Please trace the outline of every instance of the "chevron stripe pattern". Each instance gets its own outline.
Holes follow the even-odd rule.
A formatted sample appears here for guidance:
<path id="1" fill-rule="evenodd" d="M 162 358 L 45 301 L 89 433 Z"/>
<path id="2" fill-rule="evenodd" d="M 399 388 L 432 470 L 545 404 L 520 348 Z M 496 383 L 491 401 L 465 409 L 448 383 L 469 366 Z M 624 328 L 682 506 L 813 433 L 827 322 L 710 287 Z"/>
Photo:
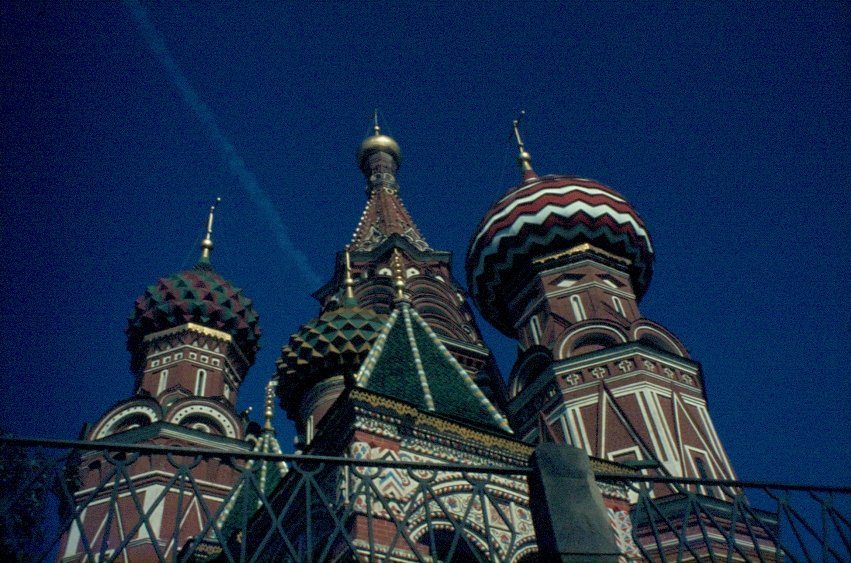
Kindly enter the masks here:
<path id="1" fill-rule="evenodd" d="M 136 299 L 133 311 L 128 320 L 128 348 L 133 354 L 139 350 L 145 335 L 175 327 L 191 322 L 210 328 L 229 333 L 247 360 L 252 364 L 259 347 L 260 330 L 259 317 L 250 299 L 245 296 L 241 289 L 235 287 L 212 269 L 208 263 L 200 262 L 194 269 L 171 275 L 148 287 L 143 295 Z"/>
<path id="2" fill-rule="evenodd" d="M 652 273 L 653 249 L 649 233 L 639 215 L 620 194 L 596 181 L 568 176 L 545 176 L 512 191 L 494 204 L 479 225 L 468 249 L 466 264 L 469 288 L 480 310 L 487 319 L 506 334 L 513 334 L 513 323 L 503 298 L 505 287 L 528 272 L 534 259 L 587 242 L 630 261 L 630 272 L 637 298 L 641 297 L 648 287 Z"/>

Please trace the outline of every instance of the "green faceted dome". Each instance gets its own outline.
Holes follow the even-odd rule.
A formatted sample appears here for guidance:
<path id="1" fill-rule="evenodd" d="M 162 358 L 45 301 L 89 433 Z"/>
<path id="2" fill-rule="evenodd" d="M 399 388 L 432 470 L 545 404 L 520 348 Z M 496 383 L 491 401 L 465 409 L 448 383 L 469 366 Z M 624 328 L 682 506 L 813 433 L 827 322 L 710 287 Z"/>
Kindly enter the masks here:
<path id="1" fill-rule="evenodd" d="M 128 349 L 132 354 L 134 367 L 144 359 L 142 343 L 146 335 L 189 323 L 193 323 L 224 332 L 232 336 L 236 345 L 251 365 L 259 348 L 260 329 L 259 318 L 250 299 L 245 296 L 241 289 L 235 287 L 213 270 L 208 261 L 202 260 L 193 269 L 162 278 L 155 284 L 148 287 L 143 295 L 136 299 L 134 309 L 128 320 Z"/>
<path id="2" fill-rule="evenodd" d="M 326 311 L 317 318 L 304 325 L 290 337 L 288 344 L 283 347 L 281 356 L 277 362 L 277 392 L 282 401 L 282 406 L 288 411 L 298 407 L 301 396 L 317 382 L 329 376 L 353 374 L 365 358 L 385 321 L 384 317 L 359 306 L 350 299 L 342 307 Z"/>

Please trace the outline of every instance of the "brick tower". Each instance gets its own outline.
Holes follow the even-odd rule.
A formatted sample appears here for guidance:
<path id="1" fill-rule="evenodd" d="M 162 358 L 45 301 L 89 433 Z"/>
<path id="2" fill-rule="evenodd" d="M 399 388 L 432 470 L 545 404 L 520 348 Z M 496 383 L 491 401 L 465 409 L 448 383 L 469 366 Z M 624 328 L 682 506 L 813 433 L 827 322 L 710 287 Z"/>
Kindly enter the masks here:
<path id="1" fill-rule="evenodd" d="M 520 149 L 521 183 L 492 205 L 471 239 L 466 264 L 469 288 L 482 315 L 503 333 L 519 342 L 519 354 L 509 377 L 508 414 L 513 427 L 525 442 L 562 442 L 585 450 L 591 456 L 624 464 L 663 476 L 702 479 L 735 479 L 735 475 L 709 414 L 701 367 L 673 334 L 662 326 L 641 316 L 639 303 L 651 280 L 654 252 L 648 230 L 639 215 L 621 194 L 593 180 L 571 176 L 538 176 L 533 169 L 515 121 L 515 133 Z M 691 487 L 693 491 L 718 501 L 721 519 L 731 495 L 720 487 Z M 653 495 L 670 503 L 672 514 L 683 509 L 676 488 L 658 488 Z M 689 530 L 699 537 L 699 523 L 691 522 Z M 727 546 L 716 547 L 716 553 L 723 553 Z M 753 547 L 743 546 L 740 551 L 747 553 Z"/>
<path id="2" fill-rule="evenodd" d="M 201 257 L 194 268 L 161 279 L 137 299 L 127 330 L 132 372 L 135 376 L 133 396 L 114 405 L 84 434 L 85 439 L 126 444 L 143 444 L 251 451 L 253 442 L 246 441 L 247 419 L 235 411 L 237 394 L 258 349 L 260 330 L 251 300 L 214 270 L 210 261 L 214 205 L 210 211 Z M 59 556 L 62 561 L 84 561 L 101 552 L 132 561 L 171 559 L 186 541 L 208 528 L 207 515 L 215 512 L 239 476 L 233 468 L 215 459 L 199 461 L 175 457 L 111 454 L 108 461 L 100 451 L 83 454 L 77 474 L 76 502 L 88 504 L 63 540 Z M 201 500 L 185 480 L 189 475 L 200 488 Z M 99 484 L 103 489 L 91 500 L 90 494 Z M 139 518 L 141 506 L 148 518 Z"/>

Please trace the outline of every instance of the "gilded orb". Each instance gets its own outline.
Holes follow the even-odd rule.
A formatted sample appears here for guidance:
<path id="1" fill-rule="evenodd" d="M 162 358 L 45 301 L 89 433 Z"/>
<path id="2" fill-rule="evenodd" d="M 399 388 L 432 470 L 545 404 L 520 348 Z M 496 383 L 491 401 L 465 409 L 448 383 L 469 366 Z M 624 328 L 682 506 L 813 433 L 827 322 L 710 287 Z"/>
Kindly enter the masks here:
<path id="1" fill-rule="evenodd" d="M 377 152 L 383 152 L 392 156 L 398 169 L 401 163 L 401 152 L 398 144 L 392 137 L 378 133 L 367 138 L 361 143 L 357 155 L 358 166 L 362 169 L 364 168 L 365 160 L 371 155 Z"/>

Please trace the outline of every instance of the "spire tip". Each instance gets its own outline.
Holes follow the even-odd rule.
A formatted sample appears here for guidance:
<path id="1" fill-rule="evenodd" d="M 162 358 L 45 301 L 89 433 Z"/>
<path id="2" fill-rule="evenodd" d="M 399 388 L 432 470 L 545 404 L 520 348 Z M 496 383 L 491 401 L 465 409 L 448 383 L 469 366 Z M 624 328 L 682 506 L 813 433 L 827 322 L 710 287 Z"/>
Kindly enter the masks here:
<path id="1" fill-rule="evenodd" d="M 264 425 L 264 430 L 273 430 L 272 420 L 274 413 L 274 392 L 277 385 L 277 381 L 273 379 L 268 382 L 266 389 L 266 394 L 264 406 L 264 416 L 265 420 Z"/>
<path id="2" fill-rule="evenodd" d="M 514 135 L 518 146 L 519 153 L 517 159 L 517 161 L 520 166 L 524 180 L 537 177 L 531 165 L 531 156 L 526 149 L 519 130 L 520 123 L 525 114 L 525 110 L 521 110 L 519 117 L 512 122 Z"/>
<path id="3" fill-rule="evenodd" d="M 201 243 L 201 247 L 202 251 L 201 256 L 201 261 L 204 262 L 209 261 L 211 253 L 213 249 L 212 232 L 214 216 L 215 211 L 218 205 L 221 201 L 221 197 L 216 197 L 215 201 L 209 210 L 206 233 L 204 238 Z"/>
<path id="4" fill-rule="evenodd" d="M 347 245 L 344 252 L 345 277 L 344 281 L 345 289 L 345 299 L 348 304 L 355 304 L 355 298 L 353 290 L 354 282 L 351 271 L 351 264 L 349 248 Z"/>

